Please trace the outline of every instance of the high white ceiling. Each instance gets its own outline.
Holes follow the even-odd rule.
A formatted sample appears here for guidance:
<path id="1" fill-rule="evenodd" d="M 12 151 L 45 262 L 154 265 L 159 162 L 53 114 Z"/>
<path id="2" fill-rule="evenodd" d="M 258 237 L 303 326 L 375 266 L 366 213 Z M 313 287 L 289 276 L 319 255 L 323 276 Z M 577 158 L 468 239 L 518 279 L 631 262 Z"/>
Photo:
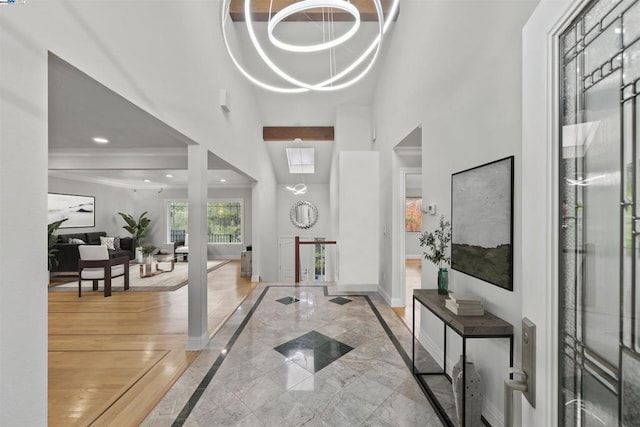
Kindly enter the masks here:
<path id="1" fill-rule="evenodd" d="M 100 159 L 110 159 L 124 157 L 130 160 L 139 155 L 140 161 L 136 168 L 128 164 L 127 169 L 106 168 L 107 160 L 102 166 L 77 169 L 50 170 L 50 176 L 105 184 L 118 187 L 138 189 L 187 187 L 186 152 L 187 143 L 192 143 L 183 135 L 56 56 L 49 56 L 49 148 L 50 158 L 57 160 L 61 157 L 71 157 L 71 153 L 82 158 L 91 158 L 92 162 L 84 161 L 84 165 L 100 164 Z M 215 155 L 209 152 L 208 167 L 208 182 L 210 187 L 249 187 L 252 180 Z M 168 152 L 173 159 L 172 163 L 185 168 L 166 168 Z M 96 136 L 107 138 L 110 142 L 106 144 L 98 144 L 91 139 Z M 162 157 L 164 162 L 156 161 Z M 174 176 L 167 179 L 167 174 Z M 50 162 L 55 165 L 61 162 Z"/>
<path id="2" fill-rule="evenodd" d="M 49 155 L 61 157 L 71 150 L 78 150 L 89 156 L 97 156 L 99 152 L 124 152 L 128 150 L 143 151 L 150 154 L 169 149 L 184 148 L 191 142 L 186 137 L 56 56 L 50 54 L 49 67 Z M 384 46 L 375 65 L 366 77 L 348 89 L 329 93 L 278 94 L 251 85 L 256 93 L 256 101 L 265 126 L 334 126 L 337 107 L 341 105 L 367 105 L 371 103 L 378 67 L 384 53 Z M 186 186 L 186 170 L 182 175 L 176 167 L 153 167 L 153 162 L 147 162 L 139 167 L 120 171 L 107 168 L 55 171 L 51 175 L 103 183 L 130 188 L 146 188 Z M 293 175 L 288 173 L 285 148 L 294 145 L 293 141 L 265 142 L 276 172 L 278 182 L 283 184 L 308 183 L 328 183 L 333 142 L 303 141 L 304 146 L 316 148 L 316 172 L 312 175 Z M 312 75 L 311 80 L 327 78 L 329 63 L 326 53 L 313 57 L 284 55 L 267 47 L 266 49 L 282 67 L 299 77 L 308 72 Z M 221 185 L 220 178 L 226 178 L 228 186 L 248 186 L 252 180 L 215 156 L 209 157 L 210 185 Z M 338 70 L 368 45 L 377 28 L 376 23 L 363 23 L 361 32 L 351 42 L 347 48 L 336 49 L 336 66 Z M 232 23 L 232 34 L 247 63 L 260 73 L 268 74 L 260 59 L 247 53 L 251 42 L 238 27 L 244 23 Z M 280 39 L 293 41 L 307 29 L 317 32 L 319 23 L 315 22 L 283 22 L 277 28 Z M 95 135 L 111 140 L 108 145 L 99 145 L 91 140 Z M 344 23 L 336 23 L 335 33 L 343 32 Z M 267 24 L 259 23 L 257 33 L 263 32 Z M 172 173 L 176 178 L 168 181 L 165 176 Z M 142 179 L 150 179 L 152 183 L 144 183 Z"/>
<path id="3" fill-rule="evenodd" d="M 76 68 L 54 55 L 49 54 L 49 150 L 66 148 L 85 149 L 94 147 L 114 149 L 123 148 L 183 148 L 189 141 L 181 134 Z M 97 136 L 107 138 L 110 142 L 106 145 L 99 145 L 91 140 Z"/>

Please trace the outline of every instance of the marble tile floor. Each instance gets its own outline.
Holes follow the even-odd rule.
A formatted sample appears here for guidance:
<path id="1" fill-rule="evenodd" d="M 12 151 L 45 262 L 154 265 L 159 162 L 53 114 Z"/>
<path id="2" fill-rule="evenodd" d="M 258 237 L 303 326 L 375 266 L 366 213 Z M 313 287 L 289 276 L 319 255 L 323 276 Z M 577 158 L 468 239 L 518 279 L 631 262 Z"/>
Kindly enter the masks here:
<path id="1" fill-rule="evenodd" d="M 147 417 L 142 426 L 419 426 L 430 427 L 443 425 L 411 374 L 410 365 L 412 337 L 407 328 L 377 293 L 336 296 L 335 287 L 264 283 L 259 285 L 212 339 L 208 346 Z M 420 370 L 438 370 L 437 363 L 420 347 L 415 362 Z M 451 402 L 444 402 L 443 407 L 448 408 Z"/>

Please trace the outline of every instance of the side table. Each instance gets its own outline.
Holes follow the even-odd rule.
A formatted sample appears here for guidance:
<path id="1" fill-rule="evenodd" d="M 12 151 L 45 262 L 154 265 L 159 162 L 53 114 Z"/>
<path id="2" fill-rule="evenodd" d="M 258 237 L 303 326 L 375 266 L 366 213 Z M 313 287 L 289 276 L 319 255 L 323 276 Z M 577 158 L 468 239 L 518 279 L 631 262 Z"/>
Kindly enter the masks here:
<path id="1" fill-rule="evenodd" d="M 153 256 L 153 263 L 143 263 L 139 264 L 140 277 L 143 278 L 155 276 L 155 275 L 167 272 L 172 272 L 175 267 L 175 261 L 173 255 L 167 254 L 157 254 Z M 170 263 L 170 267 L 167 269 L 163 269 L 159 267 L 159 263 Z M 155 262 L 155 272 L 152 267 Z"/>
<path id="2" fill-rule="evenodd" d="M 445 307 L 445 301 L 449 299 L 447 295 L 440 295 L 437 290 L 414 289 L 413 296 L 412 331 L 412 372 L 418 383 L 434 405 L 442 422 L 449 426 L 454 426 L 452 421 L 423 377 L 431 375 L 443 375 L 451 382 L 451 378 L 447 373 L 447 327 L 462 338 L 462 379 L 463 389 L 461 406 L 462 420 L 458 420 L 460 426 L 465 426 L 466 413 L 466 351 L 467 339 L 490 338 L 505 338 L 509 340 L 509 367 L 513 366 L 514 341 L 513 326 L 502 319 L 488 312 L 481 316 L 458 316 Z M 415 364 L 415 318 L 416 302 L 426 308 L 443 322 L 444 334 L 444 351 L 443 370 L 439 372 L 417 372 Z"/>

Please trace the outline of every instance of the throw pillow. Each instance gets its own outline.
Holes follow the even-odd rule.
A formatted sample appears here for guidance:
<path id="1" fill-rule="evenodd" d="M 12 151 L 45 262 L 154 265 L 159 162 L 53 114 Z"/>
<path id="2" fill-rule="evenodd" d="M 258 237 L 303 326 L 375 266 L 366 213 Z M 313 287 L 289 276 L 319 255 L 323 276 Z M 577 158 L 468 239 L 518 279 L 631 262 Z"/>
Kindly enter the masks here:
<path id="1" fill-rule="evenodd" d="M 108 249 L 113 250 L 115 249 L 114 244 L 114 237 L 108 237 L 100 236 L 100 244 L 102 245 L 106 245 Z"/>
<path id="2" fill-rule="evenodd" d="M 68 242 L 68 243 L 73 244 L 79 244 L 83 245 L 86 244 L 82 239 L 74 238 L 70 238 Z"/>
<path id="3" fill-rule="evenodd" d="M 115 236 L 114 238 L 114 242 L 113 243 L 114 249 L 119 250 L 121 249 L 120 241 L 120 237 L 119 236 Z"/>

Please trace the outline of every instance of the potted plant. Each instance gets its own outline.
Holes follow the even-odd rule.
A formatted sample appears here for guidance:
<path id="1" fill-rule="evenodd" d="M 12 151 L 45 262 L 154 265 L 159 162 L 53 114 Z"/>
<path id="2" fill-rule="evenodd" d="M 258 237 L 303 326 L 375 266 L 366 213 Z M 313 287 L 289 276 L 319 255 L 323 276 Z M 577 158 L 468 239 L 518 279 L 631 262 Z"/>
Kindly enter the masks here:
<path id="1" fill-rule="evenodd" d="M 149 225 L 151 221 L 146 215 L 149 212 L 145 211 L 136 219 L 131 215 L 120 212 L 117 213 L 123 218 L 127 225 L 122 227 L 129 232 L 134 240 L 133 244 L 136 249 L 136 259 L 139 263 L 143 262 L 141 258 L 143 254 L 140 250 Z"/>
<path id="2" fill-rule="evenodd" d="M 56 256 L 57 251 L 54 247 L 57 242 L 58 236 L 54 234 L 58 229 L 62 223 L 69 218 L 64 218 L 64 219 L 50 223 L 47 227 L 48 231 L 48 270 L 50 271 L 53 266 L 58 264 L 58 260 Z"/>
<path id="3" fill-rule="evenodd" d="M 438 274 L 438 294 L 448 295 L 448 269 L 442 265 L 449 265 L 451 258 L 447 254 L 448 246 L 451 240 L 451 225 L 449 221 L 445 221 L 443 216 L 441 216 L 438 228 L 431 232 L 426 231 L 421 234 L 419 239 L 421 247 L 426 247 L 427 252 L 423 252 L 424 258 L 432 262 L 437 265 L 439 269 Z"/>
<path id="4" fill-rule="evenodd" d="M 153 260 L 152 256 L 156 250 L 157 249 L 155 245 L 149 244 L 145 244 L 140 247 L 140 250 L 143 255 L 145 259 L 147 264 L 151 264 Z"/>

